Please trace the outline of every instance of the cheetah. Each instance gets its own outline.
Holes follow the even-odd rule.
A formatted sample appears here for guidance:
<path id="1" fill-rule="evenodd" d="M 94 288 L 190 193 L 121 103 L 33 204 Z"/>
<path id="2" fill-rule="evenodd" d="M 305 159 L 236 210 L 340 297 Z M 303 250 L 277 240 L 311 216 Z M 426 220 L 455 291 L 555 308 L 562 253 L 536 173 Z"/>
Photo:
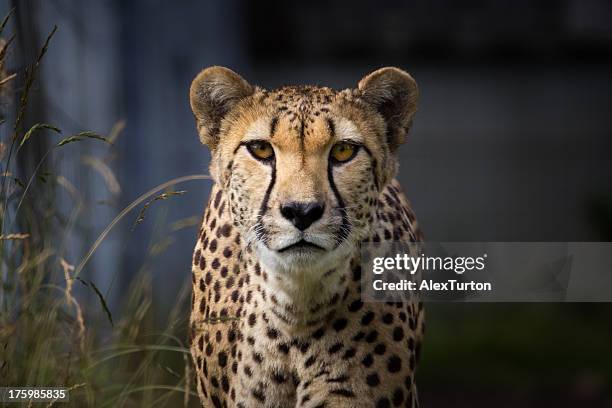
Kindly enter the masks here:
<path id="1" fill-rule="evenodd" d="M 214 183 L 194 249 L 192 275 L 193 289 L 190 328 L 191 353 L 196 373 L 197 390 L 203 407 L 298 407 L 302 408 L 343 407 L 418 407 L 415 373 L 424 329 L 424 310 L 417 298 L 404 302 L 373 303 L 361 301 L 360 243 L 364 242 L 404 241 L 417 242 L 422 239 L 412 209 L 395 178 L 398 164 L 396 150 L 404 142 L 416 111 L 418 91 L 414 78 L 396 67 L 382 68 L 364 77 L 355 89 L 337 91 L 326 87 L 291 86 L 268 90 L 252 85 L 228 68 L 215 66 L 202 70 L 191 83 L 190 101 L 200 139 L 211 151 L 210 173 Z"/>

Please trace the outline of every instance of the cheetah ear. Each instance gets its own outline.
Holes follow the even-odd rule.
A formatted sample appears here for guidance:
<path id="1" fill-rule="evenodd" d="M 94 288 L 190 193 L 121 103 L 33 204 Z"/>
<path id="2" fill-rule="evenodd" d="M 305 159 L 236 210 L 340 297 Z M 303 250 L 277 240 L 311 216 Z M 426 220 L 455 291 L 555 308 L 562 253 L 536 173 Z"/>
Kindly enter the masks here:
<path id="1" fill-rule="evenodd" d="M 405 140 L 412 123 L 412 120 L 417 108 L 418 90 L 416 83 L 410 75 L 401 69 L 390 67 L 386 67 L 377 70 L 364 77 L 358 84 L 360 98 L 373 107 L 383 116 L 387 125 L 387 142 L 391 151 L 395 151 Z"/>
<path id="2" fill-rule="evenodd" d="M 190 88 L 190 104 L 196 120 L 196 124 L 201 142 L 213 150 L 217 147 L 219 139 L 219 132 L 222 120 L 226 115 L 238 102 L 254 93 L 255 88 L 233 71 L 224 67 L 214 66 L 202 70 L 193 81 Z"/>

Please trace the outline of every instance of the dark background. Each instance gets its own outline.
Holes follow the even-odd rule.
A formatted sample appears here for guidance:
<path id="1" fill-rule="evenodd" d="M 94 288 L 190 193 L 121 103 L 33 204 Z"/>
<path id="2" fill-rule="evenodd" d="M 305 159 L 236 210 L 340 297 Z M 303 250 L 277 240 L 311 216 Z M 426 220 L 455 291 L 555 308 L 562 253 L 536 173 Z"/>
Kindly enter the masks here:
<path id="1" fill-rule="evenodd" d="M 40 114 L 69 133 L 92 129 L 106 135 L 119 119 L 127 124 L 114 149 L 113 170 L 122 190 L 111 198 L 99 174 L 74 165 L 100 148 L 92 145 L 74 146 L 75 155 L 64 163 L 64 174 L 93 202 L 108 203 L 90 207 L 78 227 L 81 234 L 70 243 L 76 258 L 124 206 L 151 187 L 177 176 L 207 172 L 208 152 L 198 141 L 188 102 L 188 87 L 199 70 L 210 65 L 227 65 L 251 82 L 266 87 L 307 83 L 343 88 L 354 87 L 362 76 L 381 66 L 394 65 L 409 71 L 420 85 L 421 99 L 412 134 L 401 150 L 400 180 L 415 209 L 428 241 L 612 241 L 612 3 L 602 0 L 535 1 L 300 1 L 79 1 L 53 0 L 4 2 L 0 12 L 17 5 L 24 59 L 38 47 L 55 24 L 60 27 L 49 49 L 36 90 L 41 101 Z M 593 304 L 434 304 L 428 306 L 428 332 L 419 373 L 424 406 L 609 406 L 612 370 L 610 306 Z M 203 181 L 176 187 L 189 193 L 155 205 L 147 219 L 132 231 L 132 218 L 118 225 L 92 258 L 85 272 L 103 288 L 117 314 L 123 292 L 139 271 L 151 272 L 158 314 L 162 315 L 188 280 L 196 227 L 171 232 L 163 225 L 201 213 L 210 185 Z M 160 237 L 170 236 L 163 253 L 144 263 L 145 255 L 153 253 Z"/>

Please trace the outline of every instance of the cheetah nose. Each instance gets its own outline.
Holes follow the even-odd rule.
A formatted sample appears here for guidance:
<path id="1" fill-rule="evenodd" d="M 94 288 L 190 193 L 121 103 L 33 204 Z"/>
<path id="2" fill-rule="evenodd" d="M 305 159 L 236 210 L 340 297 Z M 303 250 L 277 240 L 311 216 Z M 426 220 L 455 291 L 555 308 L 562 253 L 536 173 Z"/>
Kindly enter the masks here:
<path id="1" fill-rule="evenodd" d="M 321 218 L 324 212 L 324 204 L 317 202 L 304 203 L 302 202 L 289 202 L 281 205 L 280 210 L 282 216 L 292 222 L 295 227 L 301 231 L 303 231 L 316 221 Z"/>

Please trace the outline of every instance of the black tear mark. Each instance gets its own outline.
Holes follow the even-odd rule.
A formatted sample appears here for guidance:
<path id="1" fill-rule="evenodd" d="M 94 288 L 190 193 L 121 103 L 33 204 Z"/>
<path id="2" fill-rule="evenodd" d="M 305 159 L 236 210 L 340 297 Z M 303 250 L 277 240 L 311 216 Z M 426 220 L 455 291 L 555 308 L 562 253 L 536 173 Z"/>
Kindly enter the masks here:
<path id="1" fill-rule="evenodd" d="M 265 240 L 266 232 L 261 221 L 263 216 L 266 212 L 268 208 L 268 203 L 271 192 L 275 184 L 276 174 L 276 165 L 275 161 L 272 161 L 271 166 L 271 179 L 263 199 L 258 213 L 257 222 L 255 226 L 255 230 L 257 238 L 262 241 Z"/>
<path id="2" fill-rule="evenodd" d="M 336 248 L 347 238 L 348 238 L 351 228 L 348 217 L 344 202 L 335 184 L 333 177 L 333 165 L 330 160 L 328 164 L 328 179 L 332 190 L 338 203 L 338 209 L 341 213 L 342 221 L 340 232 L 336 240 Z"/>

